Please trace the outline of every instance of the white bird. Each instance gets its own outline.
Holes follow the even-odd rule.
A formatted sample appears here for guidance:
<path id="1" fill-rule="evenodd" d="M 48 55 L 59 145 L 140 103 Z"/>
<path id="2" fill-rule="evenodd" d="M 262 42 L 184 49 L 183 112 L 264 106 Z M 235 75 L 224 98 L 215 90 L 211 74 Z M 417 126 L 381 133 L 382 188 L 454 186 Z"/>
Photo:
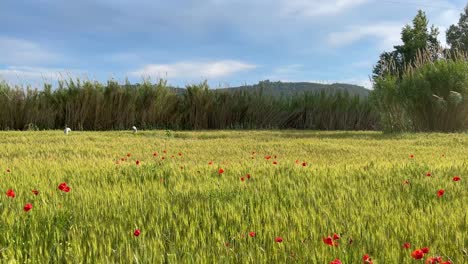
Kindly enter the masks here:
<path id="1" fill-rule="evenodd" d="M 137 133 L 137 129 L 136 126 L 132 126 L 132 129 L 134 134 Z"/>
<path id="2" fill-rule="evenodd" d="M 67 126 L 64 130 L 64 134 L 67 135 L 69 134 L 69 132 L 73 131 L 68 127 Z"/>

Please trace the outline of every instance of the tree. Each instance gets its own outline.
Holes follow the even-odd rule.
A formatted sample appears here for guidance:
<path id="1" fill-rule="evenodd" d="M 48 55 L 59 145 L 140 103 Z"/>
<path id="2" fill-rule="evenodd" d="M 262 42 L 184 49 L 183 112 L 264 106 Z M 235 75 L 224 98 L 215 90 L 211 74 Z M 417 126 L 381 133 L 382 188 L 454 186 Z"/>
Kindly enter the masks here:
<path id="1" fill-rule="evenodd" d="M 380 77 L 387 73 L 390 74 L 401 76 L 406 66 L 413 63 L 417 56 L 418 52 L 428 52 L 432 60 L 435 61 L 439 56 L 440 44 L 437 38 L 440 31 L 434 26 L 428 27 L 429 22 L 425 13 L 420 9 L 412 22 L 412 25 L 407 25 L 402 29 L 401 38 L 403 45 L 394 46 L 395 51 L 389 52 L 385 52 L 380 55 L 380 58 L 373 70 L 374 81 L 378 77 Z"/>
<path id="2" fill-rule="evenodd" d="M 457 25 L 451 25 L 446 32 L 446 36 L 447 42 L 451 47 L 452 50 L 458 50 L 464 52 L 468 52 L 468 3 L 464 10 L 464 13 L 461 13 L 460 18 Z"/>

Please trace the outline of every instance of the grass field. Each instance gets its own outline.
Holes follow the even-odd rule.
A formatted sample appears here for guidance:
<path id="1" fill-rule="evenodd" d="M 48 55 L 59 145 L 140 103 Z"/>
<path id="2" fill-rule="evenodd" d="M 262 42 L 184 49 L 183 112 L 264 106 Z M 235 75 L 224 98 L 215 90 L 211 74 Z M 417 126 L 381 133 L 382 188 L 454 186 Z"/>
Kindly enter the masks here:
<path id="1" fill-rule="evenodd" d="M 142 131 L 135 135 L 128 132 L 73 132 L 66 137 L 61 131 L 41 132 L 0 132 L 0 188 L 3 193 L 0 197 L 0 263 L 298 263 L 329 263 L 338 258 L 344 263 L 363 263 L 363 254 L 369 254 L 374 264 L 389 263 L 424 263 L 428 257 L 439 256 L 454 263 L 468 263 L 468 197 L 467 193 L 468 157 L 468 134 L 438 134 L 386 135 L 376 132 L 241 131 L 189 132 Z M 412 259 L 411 252 L 427 246 L 430 251 L 420 260 Z M 335 233 L 342 237 L 334 241 L 340 246 L 328 246 L 322 239 Z M 58 185 L 65 182 L 70 189 L 69 193 L 58 189 Z M 23 207 L 30 202 L 33 208 L 26 212 Z M 15 193 L 14 198 L 5 194 L 11 189 Z M 442 188 L 445 192 L 440 198 L 437 194 Z M 404 249 L 403 243 L 410 243 L 410 248 Z M 133 234 L 138 228 L 140 236 Z M 452 180 L 459 175 L 460 181 Z M 281 236 L 282 242 L 275 242 Z"/>

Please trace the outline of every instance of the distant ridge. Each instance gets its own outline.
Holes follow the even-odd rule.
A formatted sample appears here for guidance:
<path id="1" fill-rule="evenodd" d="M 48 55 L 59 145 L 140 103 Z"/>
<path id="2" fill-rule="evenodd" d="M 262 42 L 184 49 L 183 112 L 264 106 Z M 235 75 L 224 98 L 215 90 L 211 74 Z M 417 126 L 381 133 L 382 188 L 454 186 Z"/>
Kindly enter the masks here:
<path id="1" fill-rule="evenodd" d="M 299 95 L 305 93 L 313 93 L 324 92 L 328 94 L 332 94 L 338 92 L 347 92 L 352 96 L 356 95 L 362 97 L 367 97 L 371 91 L 361 86 L 343 83 L 323 84 L 307 82 L 273 82 L 266 80 L 253 85 L 246 85 L 233 87 L 213 89 L 213 91 L 218 91 L 235 92 L 240 90 L 251 91 L 258 91 L 263 90 L 263 93 L 275 96 L 288 96 Z M 173 88 L 176 93 L 184 93 L 185 88 Z"/>

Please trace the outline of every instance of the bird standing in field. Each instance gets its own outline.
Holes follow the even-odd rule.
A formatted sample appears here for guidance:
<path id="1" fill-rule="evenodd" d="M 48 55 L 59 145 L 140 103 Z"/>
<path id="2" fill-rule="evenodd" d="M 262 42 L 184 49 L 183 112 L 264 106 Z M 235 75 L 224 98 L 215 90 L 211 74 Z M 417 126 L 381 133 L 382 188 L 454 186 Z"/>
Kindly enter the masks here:
<path id="1" fill-rule="evenodd" d="M 133 126 L 132 129 L 134 134 L 138 133 L 137 132 L 137 130 L 136 126 Z"/>
<path id="2" fill-rule="evenodd" d="M 65 127 L 64 132 L 65 136 L 66 135 L 70 134 L 68 133 L 72 131 L 71 130 L 69 127 Z"/>

